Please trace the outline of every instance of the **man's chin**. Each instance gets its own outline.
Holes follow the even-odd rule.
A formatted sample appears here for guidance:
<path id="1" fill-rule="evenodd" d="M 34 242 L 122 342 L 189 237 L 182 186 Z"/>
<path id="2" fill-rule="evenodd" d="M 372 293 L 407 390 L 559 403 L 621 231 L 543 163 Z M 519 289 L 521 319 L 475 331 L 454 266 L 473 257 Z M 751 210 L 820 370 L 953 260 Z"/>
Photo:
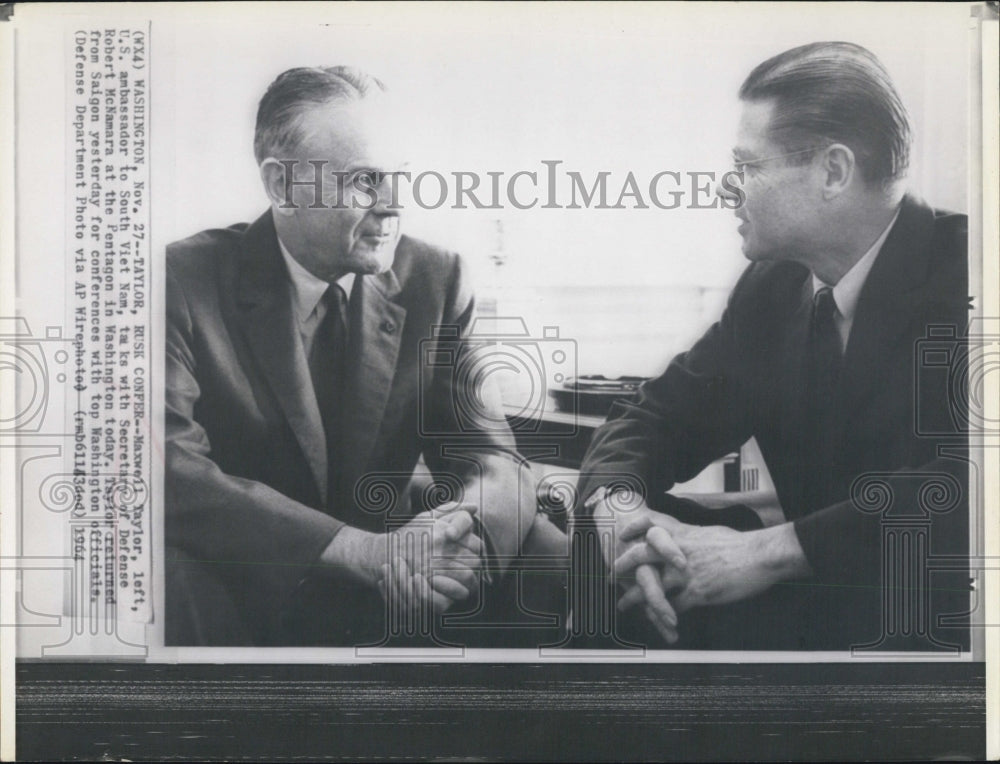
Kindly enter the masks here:
<path id="1" fill-rule="evenodd" d="M 393 264 L 398 241 L 386 244 L 376 248 L 368 248 L 360 253 L 356 248 L 354 259 L 356 263 L 355 272 L 365 275 L 379 275 L 389 270 Z"/>
<path id="2" fill-rule="evenodd" d="M 754 242 L 750 240 L 744 239 L 742 243 L 742 252 L 745 258 L 751 262 L 757 262 L 775 259 L 772 252 L 759 246 Z"/>
<path id="3" fill-rule="evenodd" d="M 741 244 L 741 249 L 743 254 L 746 259 L 752 262 L 760 259 L 756 250 L 748 240 L 744 238 Z"/>
<path id="4" fill-rule="evenodd" d="M 383 255 L 375 256 L 366 259 L 365 268 L 364 272 L 368 275 L 379 275 L 384 273 L 391 269 L 394 261 L 395 251 L 394 247 L 391 252 Z"/>

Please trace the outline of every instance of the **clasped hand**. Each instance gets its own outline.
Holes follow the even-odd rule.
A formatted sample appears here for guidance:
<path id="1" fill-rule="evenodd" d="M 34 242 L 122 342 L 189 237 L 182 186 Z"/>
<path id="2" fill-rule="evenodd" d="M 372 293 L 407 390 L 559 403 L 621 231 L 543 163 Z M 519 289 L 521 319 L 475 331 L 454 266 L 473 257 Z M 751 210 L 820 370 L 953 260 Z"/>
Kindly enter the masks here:
<path id="1" fill-rule="evenodd" d="M 753 596 L 767 589 L 783 576 L 785 571 L 765 565 L 767 541 L 773 530 L 741 532 L 722 526 L 699 526 L 686 524 L 644 506 L 640 511 L 622 518 L 616 528 L 616 557 L 613 568 L 617 580 L 624 585 L 624 592 L 617 603 L 620 610 L 642 605 L 649 620 L 670 645 L 678 640 L 678 615 L 694 607 L 725 604 Z"/>
<path id="2" fill-rule="evenodd" d="M 410 613 L 443 613 L 457 602 L 463 601 L 479 591 L 479 574 L 482 562 L 482 541 L 475 531 L 475 508 L 449 503 L 418 515 L 402 527 L 386 533 L 381 539 L 386 548 L 377 584 L 387 603 Z"/>

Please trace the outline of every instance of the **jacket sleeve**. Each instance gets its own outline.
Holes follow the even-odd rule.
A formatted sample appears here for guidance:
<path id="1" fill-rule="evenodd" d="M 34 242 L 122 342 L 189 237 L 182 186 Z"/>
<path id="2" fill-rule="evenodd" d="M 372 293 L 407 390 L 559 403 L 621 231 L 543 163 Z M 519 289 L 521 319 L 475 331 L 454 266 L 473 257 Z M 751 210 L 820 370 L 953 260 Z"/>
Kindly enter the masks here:
<path id="1" fill-rule="evenodd" d="M 488 346 L 476 345 L 470 334 L 474 329 L 475 298 L 461 259 L 455 255 L 444 313 L 443 326 L 435 352 L 453 359 L 446 369 L 437 370 L 421 404 L 429 416 L 423 421 L 431 435 L 424 437 L 423 456 L 440 485 L 460 484 L 463 500 L 478 507 L 478 520 L 490 555 L 500 568 L 505 568 L 509 558 L 517 555 L 534 522 L 536 514 L 535 482 L 528 462 L 518 453 L 513 435 L 506 421 L 500 393 L 489 370 L 491 362 Z"/>
<path id="2" fill-rule="evenodd" d="M 657 498 L 675 484 L 694 477 L 711 462 L 740 447 L 752 434 L 748 387 L 741 360 L 740 344 L 734 334 L 736 311 L 752 269 L 748 269 L 735 288 L 720 320 L 710 328 L 690 350 L 675 357 L 661 376 L 643 384 L 632 400 L 615 403 L 605 424 L 598 428 L 583 461 L 578 487 L 577 513 L 587 500 L 599 487 L 619 485 L 634 487 L 649 500 Z"/>
<path id="3" fill-rule="evenodd" d="M 843 586 L 878 586 L 883 570 L 911 554 L 946 555 L 956 559 L 968 556 L 968 456 L 943 457 L 915 468 L 862 474 L 853 482 L 851 499 L 830 506 L 794 521 L 794 529 L 816 579 L 824 584 Z M 902 538 L 921 528 L 927 529 L 926 546 L 924 550 L 896 548 L 894 538 L 903 543 L 911 543 L 916 537 L 902 542 Z"/>
<path id="4" fill-rule="evenodd" d="M 246 590 L 254 592 L 263 613 L 279 610 L 300 581 L 310 570 L 343 524 L 328 515 L 297 502 L 262 483 L 224 473 L 212 459 L 212 445 L 194 413 L 201 395 L 194 341 L 197 330 L 183 288 L 167 264 L 166 382 L 165 397 L 165 500 L 167 545 L 183 550 L 186 555 L 217 568 L 220 576 L 241 579 Z"/>

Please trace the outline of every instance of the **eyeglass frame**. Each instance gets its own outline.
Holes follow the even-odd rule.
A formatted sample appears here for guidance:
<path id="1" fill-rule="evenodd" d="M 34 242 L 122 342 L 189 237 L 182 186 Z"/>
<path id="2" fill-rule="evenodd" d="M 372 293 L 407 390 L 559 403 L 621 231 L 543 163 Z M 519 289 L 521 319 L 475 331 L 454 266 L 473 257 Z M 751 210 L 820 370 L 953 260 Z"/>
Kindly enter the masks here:
<path id="1" fill-rule="evenodd" d="M 829 144 L 818 146 L 793 152 L 756 159 L 741 161 L 737 161 L 733 156 L 733 166 L 736 172 L 742 172 L 743 168 L 749 165 L 754 165 L 769 161 L 813 152 L 828 148 Z"/>

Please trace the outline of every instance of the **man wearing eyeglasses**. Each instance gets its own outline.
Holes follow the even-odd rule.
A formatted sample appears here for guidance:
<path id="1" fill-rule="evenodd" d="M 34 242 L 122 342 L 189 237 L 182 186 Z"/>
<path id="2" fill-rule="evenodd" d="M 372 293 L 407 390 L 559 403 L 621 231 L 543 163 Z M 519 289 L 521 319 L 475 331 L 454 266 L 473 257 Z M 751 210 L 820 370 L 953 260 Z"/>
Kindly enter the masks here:
<path id="1" fill-rule="evenodd" d="M 961 366 L 932 377 L 921 364 L 918 348 L 933 326 L 946 326 L 962 334 L 968 320 L 966 216 L 937 211 L 904 191 L 911 137 L 908 116 L 887 73 L 872 53 L 849 43 L 817 43 L 789 50 L 760 64 L 743 83 L 734 161 L 744 176 L 740 194 L 717 190 L 736 204 L 744 256 L 751 262 L 733 291 L 722 317 L 689 351 L 674 358 L 663 375 L 645 384 L 632 401 L 619 403 L 594 437 L 581 471 L 578 527 L 614 527 L 614 540 L 603 543 L 604 558 L 618 585 L 619 638 L 692 648 L 945 650 L 969 644 L 961 615 L 969 609 L 965 440 Z M 778 493 L 766 506 L 709 507 L 665 493 L 751 438 L 756 438 Z M 612 475 L 632 477 L 637 492 L 618 491 Z M 951 573 L 930 570 L 943 559 L 953 561 Z M 952 425 L 922 429 L 928 419 Z M 940 617 L 955 615 L 951 629 Z"/>
<path id="2" fill-rule="evenodd" d="M 401 207 L 392 183 L 401 166 L 398 126 L 378 80 L 349 67 L 290 69 L 274 81 L 260 102 L 253 148 L 271 207 L 253 224 L 203 232 L 167 248 L 166 478 L 166 642 L 173 645 L 326 645 L 435 644 L 441 613 L 476 609 L 482 585 L 495 584 L 536 521 L 534 487 L 487 380 L 473 389 L 457 379 L 475 304 L 459 257 L 400 234 Z M 415 492 L 411 479 L 422 456 L 434 482 Z M 430 357 L 452 360 L 431 365 Z"/>

